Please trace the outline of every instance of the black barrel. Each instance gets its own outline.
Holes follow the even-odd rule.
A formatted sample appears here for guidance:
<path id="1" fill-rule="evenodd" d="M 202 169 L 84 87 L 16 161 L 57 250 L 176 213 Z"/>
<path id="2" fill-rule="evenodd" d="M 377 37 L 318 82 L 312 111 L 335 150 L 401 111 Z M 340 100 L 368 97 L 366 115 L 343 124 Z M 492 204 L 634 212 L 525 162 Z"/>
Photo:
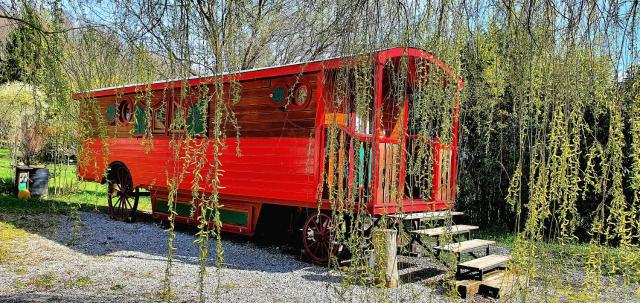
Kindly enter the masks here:
<path id="1" fill-rule="evenodd" d="M 46 168 L 31 168 L 30 181 L 30 187 L 29 189 L 32 196 L 46 197 L 48 193 L 49 185 L 49 170 Z"/>

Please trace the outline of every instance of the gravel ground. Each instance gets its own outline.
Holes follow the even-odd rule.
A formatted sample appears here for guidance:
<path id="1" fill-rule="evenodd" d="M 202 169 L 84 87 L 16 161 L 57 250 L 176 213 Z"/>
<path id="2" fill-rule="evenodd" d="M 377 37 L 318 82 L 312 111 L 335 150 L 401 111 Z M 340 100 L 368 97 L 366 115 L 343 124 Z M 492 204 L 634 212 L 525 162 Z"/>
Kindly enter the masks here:
<path id="1" fill-rule="evenodd" d="M 11 219 L 38 223 L 24 225 L 31 235 L 17 249 L 23 257 L 21 261 L 0 265 L 0 301 L 15 302 L 50 302 L 54 301 L 75 302 L 128 302 L 159 301 L 167 260 L 168 246 L 167 241 L 168 235 L 156 223 L 144 222 L 129 224 L 113 221 L 103 214 L 80 213 L 82 227 L 65 215 L 56 220 L 46 215 Z M 340 301 L 376 302 L 383 290 L 375 288 L 356 288 L 339 298 L 338 293 L 344 292 L 340 273 L 299 260 L 295 254 L 281 251 L 277 246 L 261 247 L 248 240 L 231 236 L 223 238 L 224 258 L 224 267 L 218 275 L 213 264 L 207 267 L 210 274 L 205 281 L 207 298 L 212 302 L 334 302 Z M 176 302 L 198 301 L 198 249 L 194 243 L 195 235 L 194 230 L 184 229 L 177 232 L 174 271 L 172 282 Z M 442 289 L 426 285 L 431 281 L 437 281 L 443 272 L 429 264 L 420 264 L 418 258 L 402 258 L 400 274 L 413 273 L 412 280 L 386 294 L 391 301 L 417 302 L 442 301 Z M 215 294 L 216 285 L 220 285 L 219 294 Z"/>
<path id="2" fill-rule="evenodd" d="M 104 214 L 80 212 L 77 217 L 44 215 L 30 216 L 0 215 L 0 221 L 9 222 L 28 231 L 28 235 L 15 245 L 14 252 L 21 256 L 0 264 L 0 302 L 147 302 L 162 301 L 161 295 L 167 262 L 168 247 L 167 240 L 169 235 L 157 224 L 148 221 L 131 224 L 113 221 Z M 343 274 L 298 259 L 298 254 L 275 246 L 262 246 L 249 239 L 232 235 L 224 235 L 222 243 L 224 252 L 224 267 L 219 273 L 211 263 L 207 266 L 209 274 L 205 280 L 205 294 L 208 302 L 376 302 L 385 297 L 392 302 L 433 302 L 452 301 L 445 296 L 441 284 L 444 275 L 443 266 L 429 262 L 427 258 L 399 257 L 401 287 L 387 291 L 373 287 L 356 287 L 348 290 L 343 287 Z M 176 232 L 172 286 L 174 290 L 174 302 L 198 302 L 198 248 L 193 242 L 196 238 L 194 228 L 183 227 Z M 625 293 L 613 289 L 606 297 L 619 302 L 634 302 L 637 298 L 634 293 L 638 286 L 632 284 Z M 584 279 L 584 271 L 569 271 L 562 275 L 566 279 L 565 283 L 575 284 L 578 289 Z M 533 296 L 523 301 L 539 301 L 544 287 L 536 280 L 537 287 L 528 290 Z M 472 302 L 491 302 L 491 300 L 476 296 Z M 509 254 L 506 249 L 499 247 L 492 253 Z M 619 283 L 604 278 L 606 286 Z M 554 293 L 547 288 L 545 293 Z"/>

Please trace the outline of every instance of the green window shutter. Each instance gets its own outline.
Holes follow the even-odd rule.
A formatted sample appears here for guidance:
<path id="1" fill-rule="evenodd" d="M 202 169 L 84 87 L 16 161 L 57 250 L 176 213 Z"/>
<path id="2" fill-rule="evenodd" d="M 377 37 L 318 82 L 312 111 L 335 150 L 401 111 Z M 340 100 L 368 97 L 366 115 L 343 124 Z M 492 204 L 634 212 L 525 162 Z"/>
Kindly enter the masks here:
<path id="1" fill-rule="evenodd" d="M 136 134 L 145 134 L 146 122 L 145 110 L 140 105 L 136 105 L 135 111 L 134 132 Z"/>
<path id="2" fill-rule="evenodd" d="M 106 118 L 107 118 L 107 122 L 113 122 L 115 119 L 116 110 L 116 106 L 115 104 L 111 104 L 107 107 Z"/>
<path id="3" fill-rule="evenodd" d="M 198 134 L 205 132 L 204 119 L 204 113 L 203 115 L 205 104 L 205 100 L 201 100 L 201 101 L 191 106 L 188 112 L 187 124 L 187 128 L 189 132 Z"/>
<path id="4" fill-rule="evenodd" d="M 275 104 L 282 105 L 284 100 L 285 100 L 286 94 L 286 88 L 283 86 L 278 86 L 272 91 L 271 96 L 271 97 Z"/>

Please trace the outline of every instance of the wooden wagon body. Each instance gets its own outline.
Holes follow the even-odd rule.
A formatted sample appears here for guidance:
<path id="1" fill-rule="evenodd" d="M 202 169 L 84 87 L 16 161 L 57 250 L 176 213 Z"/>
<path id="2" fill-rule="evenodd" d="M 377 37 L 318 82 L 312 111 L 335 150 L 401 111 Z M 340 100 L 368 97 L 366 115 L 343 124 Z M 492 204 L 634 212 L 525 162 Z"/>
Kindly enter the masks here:
<path id="1" fill-rule="evenodd" d="M 237 149 L 236 129 L 232 125 L 226 124 L 225 148 L 220 152 L 221 170 L 219 197 L 224 207 L 221 217 L 224 231 L 253 235 L 264 205 L 278 205 L 302 209 L 331 208 L 323 194 L 323 174 L 327 169 L 327 128 L 336 124 L 346 132 L 370 143 L 372 147 L 369 179 L 366 186 L 372 194 L 365 209 L 372 215 L 387 213 L 443 210 L 452 207 L 455 193 L 458 128 L 457 90 L 463 87 L 458 78 L 451 85 L 456 87 L 450 145 L 440 144 L 436 138 L 433 142 L 434 153 L 432 194 L 430 199 L 390 199 L 389 182 L 384 183 L 391 171 L 391 156 L 400 157 L 403 166 L 406 161 L 406 143 L 409 138 L 406 119 L 389 118 L 384 81 L 385 63 L 407 57 L 409 61 L 424 60 L 440 69 L 444 74 L 451 75 L 451 69 L 433 55 L 422 50 L 410 48 L 394 48 L 363 55 L 251 70 L 222 75 L 101 89 L 75 94 L 76 99 L 92 98 L 97 106 L 89 109 L 82 100 L 82 115 L 96 128 L 100 118 L 107 122 L 103 134 L 85 142 L 83 155 L 79 162 L 79 173 L 84 179 L 102 181 L 108 168 L 116 163 L 127 168 L 134 187 L 145 188 L 150 191 L 155 217 L 167 218 L 169 181 L 178 175 L 176 221 L 194 222 L 198 215 L 192 211 L 192 186 L 195 176 L 192 171 L 199 164 L 199 177 L 211 174 L 213 158 L 211 125 L 216 104 L 210 101 L 207 109 L 199 108 L 198 95 L 214 93 L 213 83 L 224 83 L 225 100 L 230 100 L 233 85 L 240 85 L 240 95 L 237 103 L 227 102 L 234 114 L 239 128 L 239 155 Z M 359 64 L 364 60 L 372 66 L 373 120 L 368 134 L 356 134 L 353 115 L 329 108 L 335 95 L 330 77 L 336 70 Z M 207 163 L 185 164 L 186 151 L 205 147 Z M 180 140 L 171 140 L 178 134 L 190 131 L 198 133 L 188 147 L 179 145 Z M 186 120 L 187 128 L 175 129 L 171 126 L 177 119 Z M 202 181 L 200 187 L 211 193 L 210 183 Z M 203 120 L 210 127 L 203 127 L 196 122 L 207 112 Z M 353 186 L 353 172 L 346 175 Z M 405 167 L 400 165 L 399 175 L 405 174 Z M 289 94 L 298 99 L 292 102 L 287 98 Z M 398 192 L 402 192 L 403 182 L 398 183 Z M 404 135 L 406 140 L 400 140 L 399 134 Z M 355 157 L 353 151 L 347 157 Z M 416 68 L 409 63 L 410 70 Z"/>

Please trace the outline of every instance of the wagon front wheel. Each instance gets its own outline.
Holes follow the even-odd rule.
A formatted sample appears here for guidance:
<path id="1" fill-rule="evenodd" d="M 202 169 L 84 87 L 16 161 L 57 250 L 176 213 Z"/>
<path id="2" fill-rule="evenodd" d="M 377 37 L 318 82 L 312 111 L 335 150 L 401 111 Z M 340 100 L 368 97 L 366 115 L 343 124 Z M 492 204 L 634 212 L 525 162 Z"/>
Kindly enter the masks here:
<path id="1" fill-rule="evenodd" d="M 333 225 L 333 221 L 330 216 L 324 213 L 314 213 L 307 217 L 302 230 L 302 241 L 304 252 L 308 258 L 319 263 L 327 263 L 331 256 L 335 256 L 339 250 L 339 245 L 333 243 L 331 236 Z"/>
<path id="2" fill-rule="evenodd" d="M 108 204 L 110 217 L 115 220 L 127 222 L 133 222 L 136 214 L 139 196 L 139 188 L 134 188 L 130 173 L 126 167 L 118 165 L 113 167 L 112 167 L 109 173 L 108 188 Z"/>

